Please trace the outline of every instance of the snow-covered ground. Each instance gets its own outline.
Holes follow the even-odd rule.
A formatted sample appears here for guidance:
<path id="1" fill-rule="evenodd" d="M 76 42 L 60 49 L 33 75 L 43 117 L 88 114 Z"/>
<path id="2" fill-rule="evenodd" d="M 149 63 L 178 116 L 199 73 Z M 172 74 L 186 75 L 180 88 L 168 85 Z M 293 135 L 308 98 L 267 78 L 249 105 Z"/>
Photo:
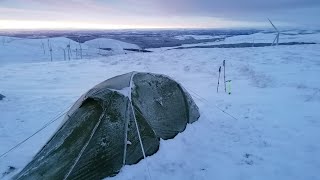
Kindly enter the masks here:
<path id="1" fill-rule="evenodd" d="M 276 33 L 267 33 L 259 32 L 261 33 L 256 33 L 251 35 L 247 35 L 233 36 L 225 39 L 224 43 L 240 43 L 244 42 L 253 43 L 251 42 L 258 43 L 268 43 L 268 42 L 272 43 L 272 42 L 276 36 Z M 284 33 L 280 33 L 280 41 L 283 42 L 311 42 L 320 43 L 320 38 L 319 33 L 301 34 L 295 34 L 292 32 L 282 32 Z M 219 45 L 221 43 L 220 41 Z"/>
<path id="2" fill-rule="evenodd" d="M 84 93 L 99 82 L 117 75 L 131 71 L 144 71 L 165 74 L 170 76 L 182 84 L 194 98 L 200 109 L 202 115 L 198 121 L 188 126 L 186 130 L 171 140 L 161 141 L 160 149 L 155 155 L 151 156 L 135 165 L 125 166 L 118 175 L 109 179 L 118 180 L 149 179 L 148 170 L 152 180 L 174 179 L 197 180 L 217 179 L 222 180 L 268 180 L 272 179 L 285 180 L 313 180 L 320 179 L 319 173 L 320 161 L 320 77 L 320 45 L 285 46 L 254 48 L 213 49 L 196 49 L 161 51 L 150 53 L 134 53 L 103 57 L 87 60 L 29 63 L 2 63 L 2 56 L 0 60 L 0 93 L 7 97 L 0 102 L 0 155 L 36 131 L 61 112 L 65 111 Z M 50 126 L 4 157 L 0 159 L 0 179 L 8 179 L 24 167 L 44 144 L 63 120 L 61 118 Z M 216 90 L 218 69 L 224 59 L 226 60 L 226 80 L 232 80 L 231 95 L 223 93 L 223 82 L 217 94 Z M 6 176 L 1 175 L 12 165 L 18 169 Z M 234 116 L 234 118 L 224 113 L 220 109 Z"/>
<path id="3" fill-rule="evenodd" d="M 208 35 L 181 35 L 173 37 L 179 40 L 194 39 L 199 40 L 208 39 L 219 38 L 223 38 L 226 36 L 222 35 L 214 35 L 216 36 Z"/>
<path id="4" fill-rule="evenodd" d="M 229 44 L 242 43 L 270 43 L 270 45 L 276 36 L 276 32 L 258 32 L 260 33 L 256 33 L 249 35 L 240 35 L 236 36 L 226 37 L 225 40 L 212 42 L 208 42 L 195 44 L 184 44 L 179 47 L 188 47 L 198 45 L 198 46 L 207 45 Z M 299 34 L 298 31 L 282 31 L 280 35 L 280 42 L 309 42 L 320 43 L 320 32 L 318 31 L 314 31 L 304 32 L 307 34 Z M 172 49 L 172 47 L 164 47 L 166 48 L 150 49 L 148 50 L 156 51 L 163 50 Z M 186 39 L 190 36 L 188 35 L 184 36 L 178 36 L 178 39 L 182 39 L 180 40 Z M 212 38 L 222 38 L 225 36 L 212 36 Z M 209 36 L 203 36 L 203 39 L 210 39 Z"/>
<path id="5" fill-rule="evenodd" d="M 50 49 L 52 49 L 52 61 L 57 61 L 68 60 L 72 60 L 84 58 L 90 59 L 102 56 L 108 56 L 118 54 L 123 54 L 128 52 L 123 49 L 128 49 L 132 48 L 139 49 L 138 45 L 126 43 L 121 41 L 111 39 L 101 38 L 85 42 L 86 43 L 79 43 L 64 37 L 51 38 L 43 39 L 30 39 L 0 36 L 0 64 L 6 63 L 29 62 L 38 62 L 51 61 L 51 56 Z M 100 49 L 98 48 L 109 48 L 109 51 Z M 70 46 L 70 51 L 68 51 L 68 46 Z"/>
<path id="6" fill-rule="evenodd" d="M 95 48 L 108 48 L 115 49 L 119 51 L 123 51 L 123 49 L 139 49 L 139 45 L 138 47 L 137 45 L 124 42 L 112 39 L 102 38 L 99 38 L 91 40 L 85 42 L 84 44 L 90 47 Z"/>

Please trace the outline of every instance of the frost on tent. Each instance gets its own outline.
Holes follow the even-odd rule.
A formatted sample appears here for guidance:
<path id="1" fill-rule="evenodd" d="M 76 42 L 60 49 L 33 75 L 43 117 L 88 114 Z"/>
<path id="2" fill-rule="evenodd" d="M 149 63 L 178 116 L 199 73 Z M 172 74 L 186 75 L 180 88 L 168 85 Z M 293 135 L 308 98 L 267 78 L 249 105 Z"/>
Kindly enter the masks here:
<path id="1" fill-rule="evenodd" d="M 80 98 L 68 112 L 63 123 L 53 136 L 33 159 L 14 179 L 100 179 L 116 175 L 124 165 L 130 165 L 138 163 L 145 156 L 150 156 L 158 151 L 160 143 L 160 139 L 170 139 L 175 137 L 179 133 L 185 130 L 187 124 L 196 121 L 200 116 L 198 108 L 191 97 L 180 84 L 166 76 L 148 73 L 133 72 L 114 77 L 99 84 L 80 97 Z"/>

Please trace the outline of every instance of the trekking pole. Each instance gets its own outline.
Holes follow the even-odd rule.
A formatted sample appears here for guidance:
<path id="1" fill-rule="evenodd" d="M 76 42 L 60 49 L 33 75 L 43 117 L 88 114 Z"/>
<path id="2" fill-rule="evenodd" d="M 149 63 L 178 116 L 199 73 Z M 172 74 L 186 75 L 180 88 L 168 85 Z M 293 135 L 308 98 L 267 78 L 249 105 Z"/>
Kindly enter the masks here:
<path id="1" fill-rule="evenodd" d="M 217 92 L 218 94 L 219 82 L 221 70 L 221 65 L 219 68 L 218 82 L 217 88 Z"/>
<path id="2" fill-rule="evenodd" d="M 226 89 L 226 82 L 225 69 L 225 60 L 223 60 L 224 74 L 224 88 L 225 92 L 227 92 Z"/>

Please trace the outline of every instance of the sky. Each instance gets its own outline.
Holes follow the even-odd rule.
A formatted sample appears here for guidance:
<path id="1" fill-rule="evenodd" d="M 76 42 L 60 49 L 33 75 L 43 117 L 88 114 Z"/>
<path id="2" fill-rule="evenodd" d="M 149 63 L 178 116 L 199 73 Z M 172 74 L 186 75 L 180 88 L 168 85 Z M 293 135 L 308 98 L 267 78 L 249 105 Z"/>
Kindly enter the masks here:
<path id="1" fill-rule="evenodd" d="M 255 28 L 271 26 L 267 20 L 268 17 L 278 26 L 320 28 L 320 0 L 0 0 L 0 29 L 127 29 L 150 28 Z"/>

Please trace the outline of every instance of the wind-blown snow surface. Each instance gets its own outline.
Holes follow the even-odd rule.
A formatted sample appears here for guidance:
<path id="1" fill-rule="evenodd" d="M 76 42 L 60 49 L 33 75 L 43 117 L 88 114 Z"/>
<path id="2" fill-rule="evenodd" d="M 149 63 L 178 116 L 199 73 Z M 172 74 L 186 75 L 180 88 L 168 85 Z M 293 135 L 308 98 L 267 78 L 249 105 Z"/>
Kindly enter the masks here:
<path id="1" fill-rule="evenodd" d="M 109 179 L 118 180 L 149 179 L 148 170 L 152 180 L 174 179 L 199 180 L 215 179 L 224 180 L 274 179 L 285 180 L 313 180 L 320 179 L 319 173 L 320 161 L 320 112 L 320 54 L 320 45 L 305 45 L 301 46 L 287 46 L 256 48 L 212 49 L 198 49 L 176 50 L 142 54 L 138 53 L 105 57 L 94 60 L 85 60 L 53 62 L 11 64 L 0 65 L 0 93 L 7 97 L 0 102 L 0 155 L 19 142 L 36 131 L 58 114 L 72 105 L 81 95 L 98 83 L 113 76 L 132 71 L 143 71 L 166 74 L 181 83 L 193 96 L 201 111 L 201 116 L 198 121 L 188 126 L 186 130 L 171 140 L 161 141 L 160 149 L 155 155 L 151 156 L 135 165 L 125 166 L 117 176 Z M 0 160 L 0 173 L 5 172 L 10 165 L 18 169 L 11 174 L 0 178 L 7 179 L 20 170 L 26 165 L 54 132 L 62 120 L 61 118 L 43 131 Z M 232 80 L 232 94 L 228 95 L 223 92 L 223 82 L 220 87 L 219 93 L 216 93 L 217 73 L 218 68 L 226 58 L 226 74 L 227 80 Z M 236 120 L 220 111 L 218 107 L 233 115 Z"/>

